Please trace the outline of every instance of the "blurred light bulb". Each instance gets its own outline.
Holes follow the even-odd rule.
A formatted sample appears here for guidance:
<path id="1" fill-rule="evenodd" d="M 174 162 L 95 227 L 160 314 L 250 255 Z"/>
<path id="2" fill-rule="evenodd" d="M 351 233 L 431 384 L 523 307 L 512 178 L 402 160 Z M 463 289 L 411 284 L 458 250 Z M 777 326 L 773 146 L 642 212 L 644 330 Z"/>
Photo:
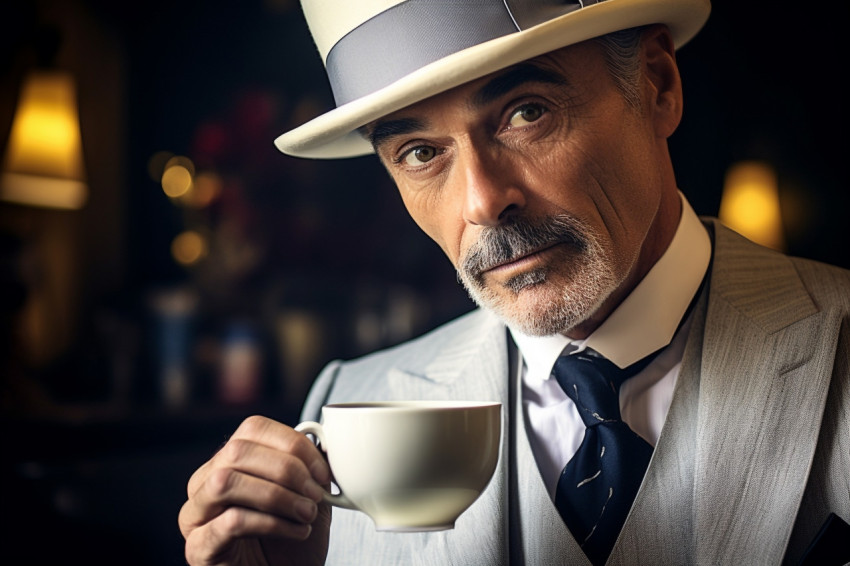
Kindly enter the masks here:
<path id="1" fill-rule="evenodd" d="M 220 176 L 214 172 L 204 171 L 196 175 L 192 184 L 191 189 L 185 196 L 184 199 L 190 206 L 201 208 L 208 206 L 217 199 L 222 190 L 222 180 Z"/>
<path id="2" fill-rule="evenodd" d="M 191 265 L 196 263 L 206 255 L 207 251 L 207 243 L 204 237 L 196 231 L 188 230 L 178 235 L 173 241 L 171 247 L 172 257 L 179 263 L 183 265 Z"/>
<path id="3" fill-rule="evenodd" d="M 755 242 L 780 251 L 784 248 L 784 240 L 779 197 L 777 177 L 772 167 L 766 163 L 754 161 L 743 161 L 732 166 L 727 173 L 718 217 L 724 224 Z"/>

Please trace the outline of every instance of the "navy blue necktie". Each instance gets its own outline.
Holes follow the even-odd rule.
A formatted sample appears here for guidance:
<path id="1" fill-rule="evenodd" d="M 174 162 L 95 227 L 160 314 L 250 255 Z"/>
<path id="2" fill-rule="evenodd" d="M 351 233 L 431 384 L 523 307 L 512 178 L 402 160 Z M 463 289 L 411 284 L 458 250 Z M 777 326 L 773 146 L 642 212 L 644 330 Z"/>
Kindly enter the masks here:
<path id="1" fill-rule="evenodd" d="M 562 471 L 557 487 L 555 502 L 560 514 L 573 535 L 593 564 L 600 565 L 605 563 L 624 523 L 640 485 L 653 451 L 652 446 L 634 432 L 621 419 L 619 404 L 619 390 L 622 383 L 645 367 L 654 356 L 650 356 L 622 370 L 608 360 L 587 350 L 571 355 L 561 356 L 556 363 L 553 372 L 559 384 L 574 402 L 586 427 L 583 441 L 578 450 Z"/>

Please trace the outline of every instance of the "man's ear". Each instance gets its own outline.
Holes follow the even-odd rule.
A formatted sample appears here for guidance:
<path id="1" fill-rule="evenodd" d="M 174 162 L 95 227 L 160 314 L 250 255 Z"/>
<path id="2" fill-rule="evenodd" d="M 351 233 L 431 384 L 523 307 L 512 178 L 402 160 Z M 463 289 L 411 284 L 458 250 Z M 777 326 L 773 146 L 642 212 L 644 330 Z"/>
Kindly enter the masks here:
<path id="1" fill-rule="evenodd" d="M 668 27 L 659 24 L 648 27 L 642 36 L 642 48 L 644 71 L 649 91 L 648 110 L 651 114 L 657 136 L 667 139 L 671 136 L 681 121 L 683 106 L 681 79 L 676 61 L 673 40 Z"/>

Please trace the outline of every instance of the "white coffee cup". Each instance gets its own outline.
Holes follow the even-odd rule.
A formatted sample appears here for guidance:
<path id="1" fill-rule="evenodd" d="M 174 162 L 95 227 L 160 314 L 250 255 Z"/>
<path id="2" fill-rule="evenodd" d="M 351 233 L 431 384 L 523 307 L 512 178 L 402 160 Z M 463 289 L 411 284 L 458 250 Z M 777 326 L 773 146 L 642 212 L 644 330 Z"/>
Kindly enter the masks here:
<path id="1" fill-rule="evenodd" d="M 325 501 L 335 506 L 362 511 L 371 517 L 379 531 L 413 532 L 452 529 L 457 519 L 479 496 L 490 481 L 497 463 L 501 436 L 501 407 L 500 403 L 455 401 L 401 401 L 333 404 L 322 407 L 322 424 L 310 421 L 300 423 L 295 430 L 314 435 L 326 454 L 340 494 L 325 493 Z"/>

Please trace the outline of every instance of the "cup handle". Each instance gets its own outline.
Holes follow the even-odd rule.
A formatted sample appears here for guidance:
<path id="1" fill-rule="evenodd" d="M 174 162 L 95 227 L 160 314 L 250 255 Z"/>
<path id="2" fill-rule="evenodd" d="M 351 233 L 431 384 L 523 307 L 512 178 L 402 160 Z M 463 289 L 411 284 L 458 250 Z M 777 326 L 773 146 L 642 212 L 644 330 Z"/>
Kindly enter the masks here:
<path id="1" fill-rule="evenodd" d="M 316 438 L 323 452 L 327 453 L 323 428 L 320 423 L 312 421 L 306 421 L 297 425 L 293 430 L 306 434 L 313 434 Z M 346 509 L 359 510 L 343 493 L 336 494 L 332 494 L 323 489 L 323 501 L 332 505 Z"/>

